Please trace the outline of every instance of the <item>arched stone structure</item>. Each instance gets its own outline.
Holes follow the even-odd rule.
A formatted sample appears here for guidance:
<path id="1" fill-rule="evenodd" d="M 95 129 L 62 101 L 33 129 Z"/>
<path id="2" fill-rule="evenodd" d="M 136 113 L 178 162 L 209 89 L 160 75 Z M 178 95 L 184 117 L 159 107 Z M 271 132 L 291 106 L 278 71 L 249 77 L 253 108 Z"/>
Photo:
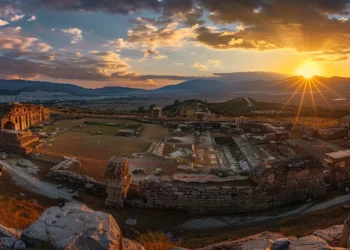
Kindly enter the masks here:
<path id="1" fill-rule="evenodd" d="M 9 121 L 8 121 L 4 124 L 3 129 L 15 130 L 15 124 L 13 122 Z"/>
<path id="2" fill-rule="evenodd" d="M 44 108 L 42 105 L 38 106 L 30 104 L 13 103 L 13 104 L 0 105 L 0 129 L 24 130 L 32 126 L 40 123 L 44 121 L 48 121 L 50 118 L 50 113 L 48 108 Z M 10 122 L 13 124 L 6 124 Z M 5 129 L 5 124 L 7 125 Z"/>

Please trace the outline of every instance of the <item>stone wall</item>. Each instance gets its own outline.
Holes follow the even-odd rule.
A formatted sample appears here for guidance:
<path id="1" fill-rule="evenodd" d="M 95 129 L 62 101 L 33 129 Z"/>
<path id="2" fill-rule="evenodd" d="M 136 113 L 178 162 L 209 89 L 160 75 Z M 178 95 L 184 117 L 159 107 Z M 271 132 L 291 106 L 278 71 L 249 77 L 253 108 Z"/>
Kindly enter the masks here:
<path id="1" fill-rule="evenodd" d="M 96 194 L 106 195 L 106 188 L 105 183 L 99 182 L 92 178 L 84 175 L 80 175 L 66 170 L 52 170 L 48 173 L 48 177 L 59 181 L 63 181 L 68 182 L 78 187 L 84 188 L 89 192 Z"/>
<path id="2" fill-rule="evenodd" d="M 264 170 L 262 169 L 257 178 L 254 179 L 255 183 L 238 186 L 231 183 L 225 185 L 219 184 L 199 184 L 183 183 L 172 181 L 148 180 L 140 181 L 138 191 L 140 198 L 141 199 L 127 202 L 137 207 L 152 208 L 183 210 L 195 213 L 223 213 L 240 212 L 259 211 L 291 203 L 321 196 L 326 193 L 326 183 L 324 182 L 322 170 L 318 164 L 315 167 L 315 161 L 306 162 L 304 157 L 304 165 L 299 168 L 293 168 L 288 171 L 283 171 L 272 177 L 270 171 L 274 168 L 269 166 Z"/>
<path id="3" fill-rule="evenodd" d="M 25 155 L 30 153 L 32 152 L 32 148 L 28 147 L 29 144 L 39 141 L 38 137 L 34 136 L 31 131 L 22 131 L 4 130 L 0 130 L 0 149 L 7 152 Z"/>
<path id="4" fill-rule="evenodd" d="M 331 169 L 329 175 L 329 181 L 331 184 L 339 189 L 344 189 L 342 188 L 350 187 L 350 164 L 347 164 L 343 167 L 331 167 Z"/>
<path id="5" fill-rule="evenodd" d="M 13 103 L 13 104 L 0 105 L 0 129 L 24 130 L 32 126 L 44 121 L 48 121 L 50 118 L 50 112 L 48 108 L 45 108 L 41 105 L 37 106 L 32 104 Z"/>

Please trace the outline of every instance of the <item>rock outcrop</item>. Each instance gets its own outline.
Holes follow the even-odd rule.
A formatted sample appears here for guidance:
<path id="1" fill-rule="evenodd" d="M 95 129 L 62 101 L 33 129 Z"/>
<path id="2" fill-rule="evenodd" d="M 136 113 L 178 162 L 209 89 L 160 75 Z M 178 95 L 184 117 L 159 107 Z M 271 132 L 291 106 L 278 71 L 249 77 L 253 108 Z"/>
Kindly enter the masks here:
<path id="1" fill-rule="evenodd" d="M 102 250 L 145 250 L 137 243 L 123 238 L 119 226 L 113 217 L 107 213 L 95 211 L 82 204 L 75 202 L 71 202 L 62 207 L 52 207 L 46 210 L 37 221 L 32 224 L 29 228 L 23 231 L 21 238 L 29 247 L 43 246 L 50 247 L 49 249 L 60 250 L 83 250 L 87 249 Z"/>
<path id="2" fill-rule="evenodd" d="M 346 247 L 350 247 L 350 238 L 350 214 L 349 217 L 344 221 L 344 225 L 343 226 L 341 238 L 339 244 L 339 246 Z"/>
<path id="3" fill-rule="evenodd" d="M 131 175 L 129 171 L 129 164 L 126 158 L 114 157 L 110 159 L 105 175 L 106 191 L 108 195 L 105 204 L 109 207 L 119 208 L 123 207 L 131 182 Z"/>
<path id="4" fill-rule="evenodd" d="M 345 248 L 337 247 L 339 244 L 339 226 L 335 226 L 324 230 L 315 231 L 314 235 L 303 237 L 298 239 L 294 237 L 283 237 L 282 235 L 274 233 L 266 232 L 247 237 L 242 239 L 223 242 L 204 247 L 196 250 L 344 250 L 350 248 Z M 329 243 L 325 240 L 319 237 L 315 236 L 315 233 L 329 240 L 332 244 Z"/>

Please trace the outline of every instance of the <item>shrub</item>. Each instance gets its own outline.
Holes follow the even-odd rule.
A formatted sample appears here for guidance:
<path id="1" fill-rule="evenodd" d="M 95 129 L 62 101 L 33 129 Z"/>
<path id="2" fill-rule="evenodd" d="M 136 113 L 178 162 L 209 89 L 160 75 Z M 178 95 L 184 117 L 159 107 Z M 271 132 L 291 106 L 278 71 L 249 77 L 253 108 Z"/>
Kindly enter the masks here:
<path id="1" fill-rule="evenodd" d="M 145 249 L 150 250 L 170 250 L 176 247 L 176 246 L 171 240 L 168 236 L 161 232 L 149 232 L 147 233 L 138 235 L 137 240 Z"/>

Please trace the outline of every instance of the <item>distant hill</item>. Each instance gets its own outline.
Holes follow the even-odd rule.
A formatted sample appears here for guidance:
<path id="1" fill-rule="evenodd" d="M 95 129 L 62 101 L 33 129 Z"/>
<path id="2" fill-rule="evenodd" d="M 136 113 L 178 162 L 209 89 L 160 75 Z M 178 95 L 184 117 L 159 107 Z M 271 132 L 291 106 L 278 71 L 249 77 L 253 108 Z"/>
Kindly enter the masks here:
<path id="1" fill-rule="evenodd" d="M 149 90 L 116 86 L 110 86 L 94 89 L 90 89 L 71 84 L 67 84 L 48 82 L 17 80 L 0 80 L 0 95 L 16 95 L 22 92 L 29 92 L 39 90 L 51 92 L 62 92 L 77 95 L 111 96 L 122 95 L 130 95 L 137 96 L 139 95 L 153 97 L 164 97 L 165 93 L 169 97 L 177 99 L 180 98 L 194 99 L 228 96 L 251 96 L 254 94 L 262 95 L 271 94 L 278 92 L 291 92 L 295 90 L 296 83 L 301 82 L 303 78 L 296 76 L 284 78 L 284 74 L 260 72 L 247 72 L 245 73 L 237 73 L 215 74 L 218 78 L 202 79 L 196 79 L 183 82 L 174 85 L 170 85 L 153 90 Z M 334 77 L 328 78 L 316 76 L 313 80 L 321 82 L 317 84 L 320 90 L 324 92 L 330 92 L 328 88 L 334 90 L 335 92 L 350 96 L 350 78 Z M 289 88 L 294 85 L 294 88 Z"/>
<path id="2" fill-rule="evenodd" d="M 21 90 L 21 92 L 36 90 L 41 90 L 51 92 L 57 92 L 74 93 L 78 93 L 85 90 L 85 89 L 79 86 L 71 84 L 65 84 L 49 82 L 34 81 L 18 80 L 0 80 L 0 90 L 5 90 L 16 91 Z"/>
<path id="3" fill-rule="evenodd" d="M 78 95 L 113 95 L 124 94 L 139 90 L 141 91 L 141 89 L 123 87 L 115 86 L 109 86 L 101 88 L 95 89 L 90 89 L 71 84 L 56 83 L 50 82 L 33 81 L 19 80 L 0 80 L 0 94 L 5 95 L 14 95 L 18 94 L 22 92 L 30 92 L 34 91 L 39 90 L 50 92 L 60 92 Z"/>

